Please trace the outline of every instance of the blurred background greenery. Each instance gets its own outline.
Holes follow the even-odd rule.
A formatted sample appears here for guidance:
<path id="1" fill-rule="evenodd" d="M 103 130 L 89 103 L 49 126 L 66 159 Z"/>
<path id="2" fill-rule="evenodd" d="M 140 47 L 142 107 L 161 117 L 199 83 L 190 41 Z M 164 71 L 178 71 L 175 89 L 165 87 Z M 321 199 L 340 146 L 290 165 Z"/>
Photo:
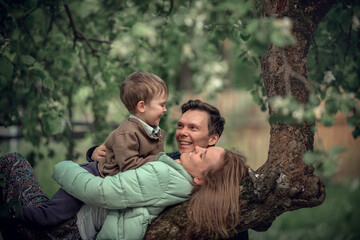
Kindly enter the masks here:
<path id="1" fill-rule="evenodd" d="M 360 1 L 345 0 L 336 2 L 321 22 L 310 45 L 308 56 L 309 82 L 314 89 L 307 105 L 299 105 L 291 96 L 271 100 L 267 99 L 262 81 L 259 57 L 266 53 L 269 42 L 282 48 L 294 44 L 296 40 L 291 36 L 292 22 L 290 18 L 259 18 L 261 1 L 234 0 L 214 1 L 137 1 L 96 0 L 12 1 L 0 1 L 0 155 L 16 150 L 26 156 L 33 166 L 41 184 L 50 197 L 59 188 L 51 178 L 53 165 L 65 159 L 70 159 L 80 163 L 84 162 L 86 150 L 90 147 L 102 143 L 109 132 L 129 114 L 119 101 L 118 85 L 133 71 L 148 71 L 157 74 L 167 82 L 171 94 L 168 103 L 168 112 L 160 124 L 167 131 L 166 152 L 176 151 L 174 139 L 175 124 L 180 115 L 179 106 L 190 98 L 199 98 L 217 106 L 227 121 L 219 146 L 238 149 L 248 157 L 248 165 L 257 170 L 267 159 L 270 131 L 268 122 L 267 105 L 269 101 L 287 118 L 294 122 L 308 121 L 316 123 L 315 152 L 307 155 L 306 161 L 317 167 L 317 172 L 326 182 L 327 198 L 323 204 L 314 208 L 285 213 L 277 218 L 270 229 L 264 233 L 250 231 L 250 239 L 360 239 L 359 231 L 357 227 L 359 216 L 360 139 L 355 137 L 360 135 L 359 101 L 360 96 L 359 31 Z"/>

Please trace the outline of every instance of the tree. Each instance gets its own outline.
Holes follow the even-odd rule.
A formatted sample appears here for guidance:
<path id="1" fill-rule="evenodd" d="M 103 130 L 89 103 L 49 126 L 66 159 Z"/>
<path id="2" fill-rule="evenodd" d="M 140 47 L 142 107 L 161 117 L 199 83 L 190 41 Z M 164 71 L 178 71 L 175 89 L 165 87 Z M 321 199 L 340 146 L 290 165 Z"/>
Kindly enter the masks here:
<path id="1" fill-rule="evenodd" d="M 241 212 L 242 219 L 239 225 L 239 231 L 271 223 L 277 216 L 284 212 L 306 207 L 313 207 L 322 203 L 325 198 L 325 186 L 319 178 L 313 175 L 313 168 L 303 162 L 302 157 L 305 152 L 313 150 L 314 134 L 311 123 L 304 122 L 299 124 L 287 124 L 276 120 L 271 124 L 269 153 L 267 162 L 244 182 L 239 203 L 242 207 Z M 320 21 L 333 5 L 334 1 L 295 2 L 273 1 L 262 1 L 262 16 L 269 17 L 290 17 L 294 23 L 293 34 L 298 42 L 293 46 L 282 48 L 273 44 L 269 45 L 267 54 L 261 58 L 261 64 L 267 97 L 292 95 L 299 103 L 304 104 L 308 101 L 311 92 L 309 88 L 307 68 L 307 54 L 311 39 Z M 187 215 L 183 212 L 183 205 L 158 217 L 149 228 L 145 239 L 152 239 L 169 237 L 175 239 L 184 238 L 184 232 L 190 234 L 185 238 L 190 239 L 194 238 L 191 224 L 183 220 Z M 206 239 L 206 233 L 198 233 L 195 239 Z M 269 115 L 275 115 L 276 111 L 269 104 Z M 174 215 L 179 216 L 180 220 L 174 220 Z M 163 225 L 168 226 L 164 233 Z M 302 21 L 306 20 L 306 24 Z"/>
<path id="2" fill-rule="evenodd" d="M 349 123 L 354 127 L 354 137 L 359 136 L 359 108 L 354 99 L 360 98 L 358 78 L 359 66 L 357 52 L 351 50 L 358 45 L 359 39 L 353 29 L 357 21 L 347 21 L 333 41 L 333 61 L 325 61 L 324 34 L 320 32 L 314 42 L 313 37 L 320 22 L 334 4 L 335 0 L 309 1 L 125 1 L 106 0 L 97 1 L 32 1 L 25 2 L 2 1 L 0 13 L 1 39 L 0 73 L 1 109 L 1 124 L 7 126 L 21 124 L 24 136 L 38 146 L 53 137 L 69 146 L 69 153 L 73 144 L 71 136 L 75 111 L 80 106 L 90 107 L 95 120 L 91 123 L 98 143 L 103 141 L 110 128 L 106 118 L 108 112 L 107 104 L 117 93 L 117 85 L 131 72 L 141 69 L 153 72 L 165 79 L 172 93 L 178 87 L 182 69 L 186 69 L 187 75 L 192 77 L 195 90 L 211 94 L 230 86 L 248 87 L 255 84 L 251 91 L 254 99 L 264 110 L 269 109 L 271 127 L 269 153 L 267 162 L 242 183 L 240 203 L 242 218 L 237 230 L 243 230 L 269 224 L 283 212 L 321 204 L 325 198 L 324 186 L 318 177 L 314 176 L 311 164 L 316 162 L 318 155 L 313 153 L 314 121 L 321 121 L 329 125 L 333 122 L 332 116 L 341 108 L 347 115 Z M 193 237 L 206 239 L 206 233 L 195 232 L 186 219 L 186 202 L 163 213 L 150 225 L 145 238 L 159 239 Z M 344 12 L 357 19 L 359 1 L 336 3 L 335 8 L 346 6 Z M 320 104 L 320 100 L 326 101 L 326 112 L 319 117 L 313 111 Z M 224 57 L 224 47 L 229 42 L 235 55 L 228 59 Z M 78 103 L 74 100 L 80 91 L 86 93 L 86 97 Z M 236 81 L 238 72 L 253 84 Z M 345 50 L 343 64 L 336 60 L 341 50 Z M 341 49 L 336 48 L 343 37 L 347 40 Z M 334 75 L 347 81 L 333 81 Z M 307 165 L 302 161 L 305 153 L 306 159 Z M 307 65 L 308 59 L 313 65 Z M 351 3 L 353 8 L 346 8 Z"/>

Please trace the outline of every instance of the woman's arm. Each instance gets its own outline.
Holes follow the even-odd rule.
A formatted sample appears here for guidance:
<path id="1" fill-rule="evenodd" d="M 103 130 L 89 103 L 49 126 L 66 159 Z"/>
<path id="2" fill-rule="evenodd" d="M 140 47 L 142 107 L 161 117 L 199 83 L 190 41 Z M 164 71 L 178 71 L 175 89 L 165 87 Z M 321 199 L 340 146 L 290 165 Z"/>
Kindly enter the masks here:
<path id="1" fill-rule="evenodd" d="M 89 173 L 77 164 L 71 161 L 65 161 L 56 165 L 54 169 L 53 177 L 62 187 L 65 191 L 84 202 L 88 204 L 111 209 L 124 209 L 128 207 L 155 206 L 165 198 L 174 198 L 174 196 L 169 196 L 169 186 L 170 174 L 178 173 L 166 164 L 161 162 L 147 164 L 137 169 L 132 170 L 109 177 L 103 178 L 97 177 Z M 186 179 L 181 179 L 181 174 L 175 179 L 180 182 L 178 191 L 184 191 L 185 193 L 180 193 L 172 201 L 180 202 L 186 200 L 185 195 L 188 189 L 181 189 L 181 186 L 186 186 L 186 184 L 181 184 L 181 181 L 186 181 Z"/>

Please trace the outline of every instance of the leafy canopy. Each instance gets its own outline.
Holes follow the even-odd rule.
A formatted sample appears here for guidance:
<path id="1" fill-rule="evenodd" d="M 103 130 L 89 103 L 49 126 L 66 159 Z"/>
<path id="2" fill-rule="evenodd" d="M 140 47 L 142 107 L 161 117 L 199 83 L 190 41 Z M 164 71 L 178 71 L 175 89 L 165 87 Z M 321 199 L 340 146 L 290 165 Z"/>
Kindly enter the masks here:
<path id="1" fill-rule="evenodd" d="M 91 133 L 96 144 L 102 143 L 110 131 L 109 104 L 119 94 L 118 85 L 133 71 L 147 71 L 155 73 L 166 81 L 171 93 L 169 105 L 179 102 L 183 68 L 191 72 L 193 91 L 210 95 L 233 86 L 250 90 L 254 100 L 265 112 L 267 104 L 259 66 L 259 57 L 266 53 L 269 42 L 281 47 L 294 44 L 295 40 L 291 35 L 291 19 L 258 18 L 257 2 L 241 0 L 211 1 L 141 1 L 91 0 L 17 1 L 0 1 L 0 93 L 0 124 L 6 126 L 19 125 L 26 140 L 37 146 L 48 143 L 50 137 L 62 142 L 70 148 L 74 143 L 72 132 L 76 120 L 83 120 L 83 115 L 90 115 Z M 326 125 L 333 124 L 333 115 L 340 109 L 348 116 L 348 121 L 354 128 L 354 137 L 359 136 L 359 106 L 353 99 L 359 99 L 359 69 L 357 45 L 359 5 L 348 7 L 347 0 L 334 6 L 325 22 L 320 25 L 309 53 L 309 74 L 314 91 L 307 105 L 300 105 L 291 96 L 271 100 L 283 115 L 293 121 L 321 121 Z M 326 111 L 318 117 L 315 113 L 321 99 L 326 101 Z M 341 14 L 337 14 L 338 7 L 342 9 Z M 167 128 L 165 119 L 162 128 Z"/>

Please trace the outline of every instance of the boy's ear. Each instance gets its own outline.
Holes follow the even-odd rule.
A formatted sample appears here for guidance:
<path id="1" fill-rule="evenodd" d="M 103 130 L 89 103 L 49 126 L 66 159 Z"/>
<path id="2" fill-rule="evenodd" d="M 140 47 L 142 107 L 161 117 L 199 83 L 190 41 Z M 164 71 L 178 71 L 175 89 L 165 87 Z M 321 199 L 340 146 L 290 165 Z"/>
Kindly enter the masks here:
<path id="1" fill-rule="evenodd" d="M 143 101 L 139 101 L 137 104 L 136 108 L 138 112 L 142 113 L 145 112 L 145 102 Z"/>
<path id="2" fill-rule="evenodd" d="M 203 185 L 204 184 L 204 180 L 202 178 L 194 177 L 194 181 L 196 185 Z"/>
<path id="3" fill-rule="evenodd" d="M 212 146 L 216 144 L 219 138 L 219 135 L 218 134 L 214 134 L 209 138 L 208 142 L 208 146 Z"/>

